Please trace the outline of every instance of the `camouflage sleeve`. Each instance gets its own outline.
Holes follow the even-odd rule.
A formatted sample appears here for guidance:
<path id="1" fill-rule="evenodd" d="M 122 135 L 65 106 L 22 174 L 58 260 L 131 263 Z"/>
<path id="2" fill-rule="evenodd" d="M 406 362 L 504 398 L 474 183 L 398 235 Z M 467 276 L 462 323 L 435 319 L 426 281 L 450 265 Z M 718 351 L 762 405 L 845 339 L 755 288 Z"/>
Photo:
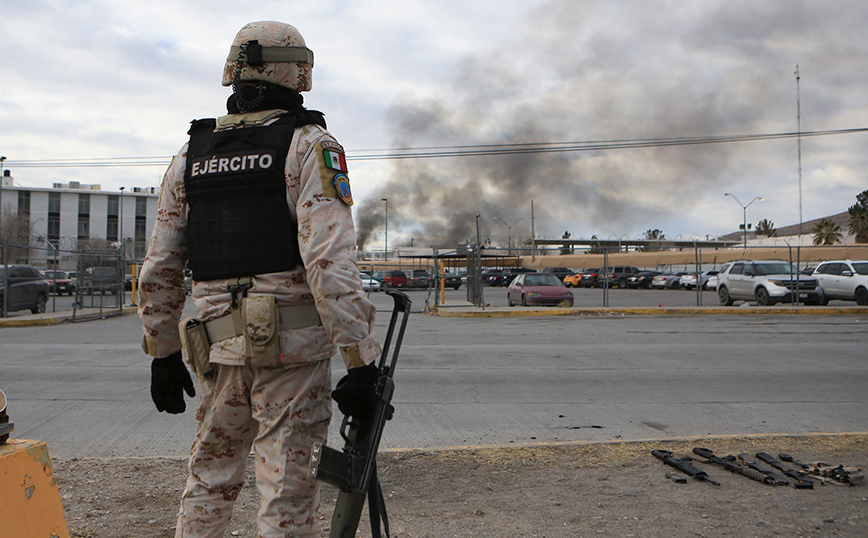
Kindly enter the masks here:
<path id="1" fill-rule="evenodd" d="M 326 331 L 333 343 L 337 346 L 348 369 L 368 364 L 379 358 L 381 347 L 372 332 L 376 309 L 363 292 L 356 262 L 355 234 L 350 205 L 337 194 L 334 179 L 337 170 L 327 167 L 323 158 L 323 152 L 340 152 L 339 166 L 346 167 L 342 149 L 330 134 L 316 126 L 308 126 L 301 129 L 293 145 L 296 149 L 299 166 L 298 173 L 298 198 L 295 202 L 299 231 L 299 248 L 306 270 L 306 278 L 311 290 Z M 343 186 L 348 195 L 348 184 Z"/>
<path id="2" fill-rule="evenodd" d="M 144 328 L 143 348 L 147 354 L 156 357 L 165 357 L 181 348 L 178 330 L 178 323 L 184 306 L 183 269 L 187 260 L 186 221 L 186 203 L 184 197 L 184 174 L 186 145 L 173 160 L 163 178 L 156 221 L 151 237 L 147 254 L 141 269 L 139 285 L 138 312 Z"/>

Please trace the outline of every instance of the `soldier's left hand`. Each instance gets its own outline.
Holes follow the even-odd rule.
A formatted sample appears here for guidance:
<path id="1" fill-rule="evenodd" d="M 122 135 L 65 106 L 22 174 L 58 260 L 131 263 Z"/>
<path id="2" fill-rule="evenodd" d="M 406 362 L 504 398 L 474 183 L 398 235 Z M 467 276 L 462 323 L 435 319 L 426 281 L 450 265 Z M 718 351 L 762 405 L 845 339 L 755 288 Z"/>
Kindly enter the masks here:
<path id="1" fill-rule="evenodd" d="M 192 379 L 182 359 L 181 350 L 164 358 L 153 358 L 151 372 L 151 393 L 152 399 L 158 411 L 173 414 L 179 414 L 184 412 L 186 408 L 183 393 L 186 392 L 190 397 L 194 397 L 196 393 Z"/>

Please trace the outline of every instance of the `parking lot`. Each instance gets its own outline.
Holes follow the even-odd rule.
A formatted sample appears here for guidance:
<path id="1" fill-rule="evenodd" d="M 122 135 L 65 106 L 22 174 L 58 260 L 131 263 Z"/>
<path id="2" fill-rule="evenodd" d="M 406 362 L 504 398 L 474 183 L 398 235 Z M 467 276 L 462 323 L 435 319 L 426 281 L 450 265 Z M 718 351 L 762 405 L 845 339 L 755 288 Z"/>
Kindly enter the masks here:
<path id="1" fill-rule="evenodd" d="M 384 448 L 407 448 L 622 439 L 658 439 L 682 436 L 866 431 L 868 366 L 863 359 L 868 330 L 865 315 L 742 316 L 632 315 L 551 316 L 454 319 L 420 313 L 431 292 L 408 291 L 414 306 L 396 374 L 395 418 L 385 431 Z M 194 402 L 181 417 L 156 413 L 148 394 L 150 361 L 141 351 L 141 325 L 134 313 L 81 323 L 48 326 L 0 328 L 0 382 L 9 399 L 9 413 L 18 437 L 46 440 L 55 456 L 153 456 L 185 454 L 195 429 Z M 370 294 L 378 309 L 376 332 L 383 339 L 391 301 L 385 293 Z M 341 361 L 333 361 L 333 380 L 344 374 Z M 446 296 L 459 303 L 463 289 Z M 686 295 L 690 292 L 658 292 L 663 295 Z M 184 315 L 194 313 L 189 302 Z M 521 306 L 503 311 L 520 312 Z"/>

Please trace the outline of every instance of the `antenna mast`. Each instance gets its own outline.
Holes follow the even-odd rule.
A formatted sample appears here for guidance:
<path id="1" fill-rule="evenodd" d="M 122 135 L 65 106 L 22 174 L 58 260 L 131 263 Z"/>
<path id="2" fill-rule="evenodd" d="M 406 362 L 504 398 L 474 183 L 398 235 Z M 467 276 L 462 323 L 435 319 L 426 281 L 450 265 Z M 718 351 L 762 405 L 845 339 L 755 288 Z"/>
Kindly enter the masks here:
<path id="1" fill-rule="evenodd" d="M 801 244 L 802 228 L 803 223 L 802 204 L 802 174 L 801 151 L 800 102 L 800 76 L 799 67 L 797 63 L 795 73 L 797 96 L 797 128 L 798 134 L 797 138 L 798 156 L 798 169 L 799 191 L 799 244 Z"/>

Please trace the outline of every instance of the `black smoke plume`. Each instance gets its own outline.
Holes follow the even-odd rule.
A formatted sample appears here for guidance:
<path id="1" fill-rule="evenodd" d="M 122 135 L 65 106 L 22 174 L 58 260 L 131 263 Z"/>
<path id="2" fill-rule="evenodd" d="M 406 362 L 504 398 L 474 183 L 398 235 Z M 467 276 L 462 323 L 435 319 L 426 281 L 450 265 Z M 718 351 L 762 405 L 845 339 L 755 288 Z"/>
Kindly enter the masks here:
<path id="1" fill-rule="evenodd" d="M 455 78 L 435 97 L 405 99 L 393 105 L 389 115 L 394 148 L 429 147 L 639 139 L 795 131 L 795 88 L 792 73 L 799 54 L 804 64 L 810 63 L 817 79 L 847 67 L 847 62 L 866 63 L 847 41 L 860 35 L 843 10 L 833 16 L 820 3 L 783 0 L 772 2 L 733 1 L 708 3 L 705 10 L 692 10 L 682 2 L 596 2 L 556 0 L 528 14 L 525 24 L 497 49 L 469 56 L 456 67 Z M 753 174 L 775 174 L 781 164 L 764 159 L 769 142 L 567 153 L 395 160 L 391 179 L 356 209 L 359 247 L 383 236 L 384 196 L 389 199 L 389 244 L 451 247 L 476 237 L 476 215 L 480 215 L 483 239 L 495 236 L 505 246 L 508 229 L 495 216 L 512 225 L 513 242 L 529 238 L 532 199 L 537 237 L 560 237 L 566 229 L 575 237 L 636 235 L 676 213 L 689 211 L 694 200 L 712 188 L 719 197 L 737 182 L 748 182 Z M 858 2 L 845 2 L 865 20 L 868 9 Z M 696 230 L 665 230 L 668 236 L 705 232 Z M 823 47 L 810 47 L 811 36 L 823 36 Z M 831 103 L 828 117 L 842 113 Z M 798 37 L 806 45 L 793 51 Z"/>

